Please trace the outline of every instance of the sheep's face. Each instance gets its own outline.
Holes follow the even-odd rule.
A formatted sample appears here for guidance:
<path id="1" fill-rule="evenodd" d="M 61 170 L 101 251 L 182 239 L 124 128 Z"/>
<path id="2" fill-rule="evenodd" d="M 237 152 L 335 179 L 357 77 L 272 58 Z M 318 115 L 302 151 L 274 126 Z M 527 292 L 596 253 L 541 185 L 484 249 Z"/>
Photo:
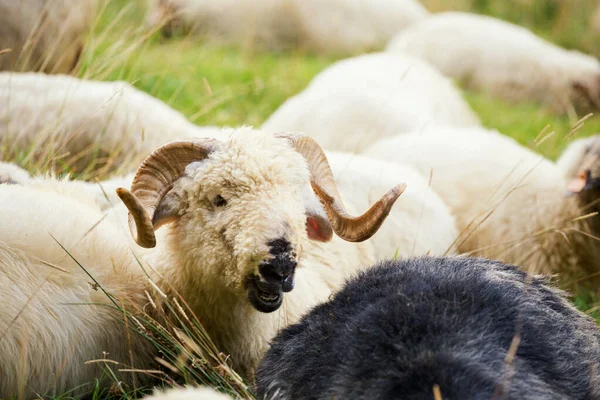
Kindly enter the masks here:
<path id="1" fill-rule="evenodd" d="M 580 196 L 584 203 L 588 204 L 597 201 L 600 197 L 600 134 L 590 138 L 584 139 L 573 143 L 570 148 L 565 151 L 565 155 L 570 159 L 561 160 L 562 167 L 567 169 L 567 177 L 570 181 L 569 187 L 569 191 Z M 596 203 L 595 208 L 600 208 Z"/>
<path id="2" fill-rule="evenodd" d="M 308 239 L 328 240 L 329 223 L 309 186 L 309 172 L 304 158 L 283 139 L 253 131 L 237 133 L 223 148 L 210 154 L 207 159 L 189 165 L 184 176 L 164 199 L 179 210 L 180 219 L 178 224 L 185 237 L 181 246 L 195 260 L 199 274 L 211 277 L 213 282 L 227 286 L 228 291 L 248 302 L 260 312 L 273 312 L 281 305 L 284 293 L 293 290 L 295 269 Z"/>

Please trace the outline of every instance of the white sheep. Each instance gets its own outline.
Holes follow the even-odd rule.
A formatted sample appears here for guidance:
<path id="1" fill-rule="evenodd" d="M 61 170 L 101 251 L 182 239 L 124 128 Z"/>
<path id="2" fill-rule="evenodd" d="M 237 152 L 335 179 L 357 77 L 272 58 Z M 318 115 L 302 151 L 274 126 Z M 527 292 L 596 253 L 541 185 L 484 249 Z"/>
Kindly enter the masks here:
<path id="1" fill-rule="evenodd" d="M 358 209 L 366 209 L 401 177 L 407 185 L 397 209 L 393 210 L 385 225 L 380 228 L 380 234 L 369 240 L 373 247 L 376 261 L 395 257 L 408 257 L 418 254 L 444 254 L 452 245 L 458 235 L 455 222 L 448 207 L 430 187 L 428 181 L 412 167 L 395 163 L 382 161 L 349 153 L 333 152 L 325 152 L 335 177 L 339 191 L 343 198 L 352 199 L 352 205 Z M 31 186 L 41 190 L 55 192 L 86 202 L 92 200 L 103 212 L 121 203 L 115 191 L 118 187 L 130 187 L 135 174 L 126 175 L 95 183 L 65 179 L 57 180 L 47 176 L 37 176 L 33 178 L 24 170 L 13 164 L 0 162 L 0 183 L 6 182 Z M 405 228 L 411 226 L 411 231 Z"/>
<path id="2" fill-rule="evenodd" d="M 387 162 L 354 154 L 334 152 L 326 152 L 342 198 L 352 200 L 351 204 L 357 209 L 366 209 L 400 179 L 408 186 L 376 236 L 367 241 L 373 245 L 376 261 L 386 260 L 395 257 L 405 258 L 417 255 L 428 254 L 442 255 L 448 252 L 458 235 L 455 221 L 448 207 L 429 185 L 428 179 L 411 167 L 401 163 Z"/>
<path id="3" fill-rule="evenodd" d="M 209 139 L 174 142 L 157 149 L 142 163 L 134 179 L 131 191 L 121 188 L 117 192 L 130 211 L 129 224 L 133 239 L 145 249 L 133 248 L 123 229 L 110 221 L 125 219 L 126 209 L 121 206 L 111 208 L 106 218 L 92 199 L 75 198 L 25 185 L 0 185 L 0 269 L 0 290 L 7 301 L 0 310 L 0 355 L 0 398 L 23 392 L 27 396 L 78 387 L 82 393 L 90 389 L 82 385 L 99 376 L 103 363 L 86 361 L 105 358 L 143 369 L 153 365 L 155 352 L 142 336 L 126 334 L 122 312 L 101 305 L 112 305 L 103 290 L 130 308 L 154 313 L 144 293 L 150 291 L 171 300 L 177 292 L 200 320 L 220 350 L 230 355 L 231 365 L 248 378 L 265 350 L 269 339 L 281 328 L 297 320 L 308 309 L 327 298 L 350 275 L 374 262 L 372 243 L 347 243 L 368 239 L 380 227 L 403 188 L 396 185 L 362 216 L 355 218 L 346 213 L 324 153 L 311 138 L 291 135 L 274 136 L 241 127 L 225 142 Z M 416 215 L 412 226 L 404 227 L 409 235 L 420 216 Z M 149 283 L 139 261 L 156 284 Z M 338 236 L 328 243 L 334 231 Z M 129 373 L 119 377 L 128 381 Z"/>
<path id="4" fill-rule="evenodd" d="M 222 0 L 217 2 L 208 0 L 150 0 L 147 22 L 154 27 L 162 26 L 163 33 L 169 35 L 178 30 L 183 31 L 190 30 L 209 39 L 231 43 L 275 49 L 298 47 L 324 53 L 356 53 L 371 49 L 381 48 L 399 31 L 407 26 L 428 16 L 426 9 L 416 0 L 264 0 L 259 3 L 252 0 Z"/>
<path id="5" fill-rule="evenodd" d="M 31 175 L 27 171 L 12 163 L 0 162 L 0 184 L 24 184 L 28 183 L 31 179 Z"/>
<path id="6" fill-rule="evenodd" d="M 0 0 L 0 70 L 16 70 L 20 71 L 37 70 L 52 73 L 67 73 L 73 70 L 78 63 L 88 34 L 96 16 L 97 0 L 29 0 L 25 1 L 5 0 Z"/>
<path id="7" fill-rule="evenodd" d="M 123 176 L 113 177 L 108 180 L 95 182 L 94 183 L 77 180 L 71 180 L 67 177 L 62 179 L 57 179 L 51 174 L 32 177 L 27 171 L 13 163 L 0 162 L 0 184 L 12 184 L 25 185 L 39 189 L 44 191 L 48 191 L 65 195 L 73 199 L 80 199 L 84 202 L 91 202 L 100 208 L 101 211 L 105 211 L 119 204 L 120 201 L 116 193 L 116 188 L 130 186 L 134 177 L 134 173 Z"/>
<path id="8" fill-rule="evenodd" d="M 296 130 L 308 133 L 326 149 L 361 153 L 369 145 L 382 138 L 400 133 L 429 129 L 437 125 L 458 126 L 479 126 L 479 120 L 450 80 L 442 76 L 438 71 L 416 58 L 388 53 L 374 53 L 339 61 L 316 76 L 304 91 L 288 100 L 263 123 L 262 129 L 271 132 Z"/>
<path id="9" fill-rule="evenodd" d="M 583 98 L 592 106 L 600 106 L 600 63 L 596 58 L 579 52 L 563 49 L 540 38 L 524 28 L 487 16 L 456 12 L 447 12 L 434 15 L 411 26 L 397 35 L 389 44 L 387 50 L 396 53 L 413 55 L 430 63 L 447 76 L 459 80 L 469 88 L 480 90 L 510 101 L 530 100 L 546 104 L 558 111 L 568 111 Z"/>
<path id="10" fill-rule="evenodd" d="M 598 135 L 588 142 L 589 152 L 578 152 L 578 157 L 570 157 L 571 171 L 579 171 L 577 178 L 565 178 L 566 173 L 550 161 L 497 132 L 481 129 L 456 129 L 446 128 L 430 134 L 417 133 L 402 135 L 380 141 L 369 148 L 365 154 L 383 160 L 396 161 L 411 165 L 424 174 L 432 173 L 432 187 L 448 205 L 456 218 L 460 235 L 456 243 L 459 252 L 476 254 L 520 265 L 529 271 L 548 274 L 561 273 L 569 277 L 583 278 L 600 271 L 600 248 L 596 241 L 600 231 L 599 217 L 594 214 L 598 209 L 600 166 L 600 143 Z M 568 190 L 576 194 L 567 197 Z"/>
<path id="11" fill-rule="evenodd" d="M 77 170 L 108 164 L 110 168 L 124 167 L 130 164 L 138 164 L 155 148 L 170 141 L 191 137 L 219 137 L 219 129 L 215 127 L 199 127 L 191 123 L 180 113 L 174 110 L 161 101 L 137 89 L 125 82 L 102 82 L 78 79 L 67 75 L 47 75 L 39 73 L 15 73 L 5 72 L 0 74 L 0 127 L 0 141 L 8 145 L 9 150 L 34 151 L 40 158 L 44 156 L 63 159 Z"/>

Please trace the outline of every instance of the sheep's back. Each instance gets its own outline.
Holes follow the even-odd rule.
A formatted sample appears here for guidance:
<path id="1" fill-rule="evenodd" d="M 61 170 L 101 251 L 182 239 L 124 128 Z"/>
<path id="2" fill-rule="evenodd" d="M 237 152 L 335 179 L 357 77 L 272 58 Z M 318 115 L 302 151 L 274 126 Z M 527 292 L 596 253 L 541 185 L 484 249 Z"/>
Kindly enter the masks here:
<path id="1" fill-rule="evenodd" d="M 267 398 L 377 398 L 432 399 L 434 385 L 438 385 L 444 399 L 489 399 L 506 388 L 510 399 L 586 399 L 599 397 L 600 336 L 594 323 L 571 306 L 560 293 L 538 278 L 529 277 L 515 267 L 484 259 L 456 258 L 420 258 L 404 261 L 384 262 L 353 279 L 327 303 L 317 307 L 297 324 L 286 329 L 275 338 L 257 373 L 258 394 Z M 512 366 L 505 362 L 516 334 L 520 341 Z"/>

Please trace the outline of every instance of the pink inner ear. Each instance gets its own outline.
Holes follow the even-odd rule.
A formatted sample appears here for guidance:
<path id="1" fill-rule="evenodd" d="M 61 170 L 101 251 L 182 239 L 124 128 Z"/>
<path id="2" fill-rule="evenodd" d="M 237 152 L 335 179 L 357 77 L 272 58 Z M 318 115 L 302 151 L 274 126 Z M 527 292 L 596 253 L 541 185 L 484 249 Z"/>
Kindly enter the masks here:
<path id="1" fill-rule="evenodd" d="M 587 178 L 585 173 L 580 173 L 579 176 L 568 184 L 567 189 L 572 193 L 579 193 L 583 190 L 587 183 Z"/>
<path id="2" fill-rule="evenodd" d="M 328 221 L 325 221 L 320 218 L 312 216 L 307 216 L 306 222 L 306 226 L 307 232 L 309 239 L 324 242 L 331 240 L 333 233 Z"/>

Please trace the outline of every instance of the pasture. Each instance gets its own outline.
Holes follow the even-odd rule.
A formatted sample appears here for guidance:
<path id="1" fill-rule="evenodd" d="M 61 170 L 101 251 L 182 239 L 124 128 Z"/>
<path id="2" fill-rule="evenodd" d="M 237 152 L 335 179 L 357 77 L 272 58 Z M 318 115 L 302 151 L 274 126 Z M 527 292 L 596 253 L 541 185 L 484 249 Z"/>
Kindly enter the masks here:
<path id="1" fill-rule="evenodd" d="M 75 74 L 79 77 L 106 81 L 123 80 L 167 103 L 198 125 L 238 126 L 243 125 L 260 126 L 286 99 L 302 90 L 316 74 L 343 56 L 311 54 L 303 51 L 266 52 L 256 49 L 210 44 L 192 36 L 165 38 L 158 32 L 150 32 L 144 24 L 145 10 L 143 0 L 107 0 L 92 30 L 91 37 Z M 422 0 L 423 4 L 431 11 L 462 10 L 491 15 L 525 26 L 546 39 L 565 47 L 577 49 L 600 57 L 600 38 L 590 31 L 590 18 L 596 5 L 595 0 Z M 600 115 L 557 115 L 534 103 L 511 104 L 480 93 L 465 91 L 465 98 L 486 127 L 496 129 L 549 158 L 555 159 L 571 140 L 600 132 Z M 153 371 L 167 383 L 207 383 L 243 398 L 251 398 L 251 391 L 236 373 L 228 367 L 225 359 L 204 336 L 201 324 L 191 318 L 184 323 L 189 331 L 179 337 L 170 333 L 151 338 L 161 346 L 166 342 L 163 366 L 168 373 Z M 53 170 L 65 175 L 70 169 L 50 154 L 42 160 L 32 157 L 28 149 L 9 149 L 5 145 L 0 151 L 4 161 L 14 161 L 35 175 Z M 583 311 L 600 319 L 600 300 L 588 293 L 575 293 L 574 302 Z M 116 382 L 110 393 L 97 389 L 92 399 L 113 398 L 135 398 L 146 389 L 123 388 Z M 111 177 L 96 173 L 85 173 L 77 178 L 91 180 Z M 69 400 L 70 393 L 56 394 L 54 399 Z M 110 363 L 106 362 L 107 372 L 110 376 Z M 194 354 L 202 354 L 198 361 Z"/>

